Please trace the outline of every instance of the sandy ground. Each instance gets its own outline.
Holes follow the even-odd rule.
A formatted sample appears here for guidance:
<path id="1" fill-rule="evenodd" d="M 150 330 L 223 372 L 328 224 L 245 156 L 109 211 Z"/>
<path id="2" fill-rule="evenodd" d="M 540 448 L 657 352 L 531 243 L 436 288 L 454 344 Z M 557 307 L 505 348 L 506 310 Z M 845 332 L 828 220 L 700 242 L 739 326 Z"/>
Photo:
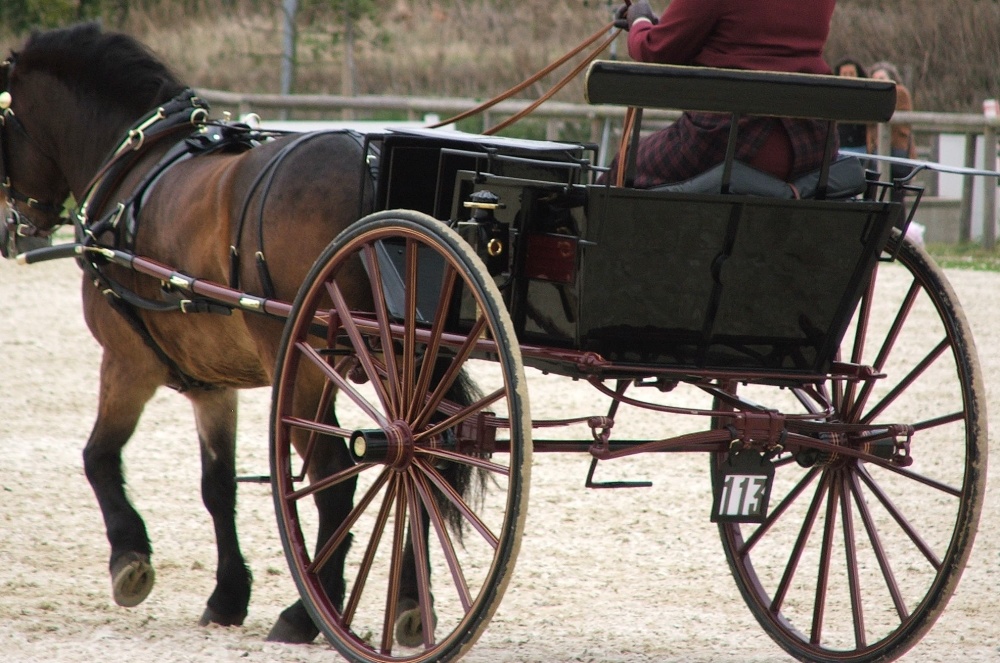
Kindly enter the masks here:
<path id="1" fill-rule="evenodd" d="M 244 628 L 199 628 L 196 624 L 213 583 L 215 553 L 210 521 L 200 502 L 197 445 L 187 401 L 165 390 L 149 406 L 126 457 L 131 496 L 146 519 L 155 550 L 157 585 L 147 602 L 131 610 L 112 603 L 106 571 L 107 545 L 99 512 L 83 473 L 80 453 L 95 411 L 99 351 L 82 322 L 79 301 L 79 272 L 71 260 L 26 267 L 0 263 L 0 449 L 0 661 L 336 661 L 338 655 L 324 643 L 286 647 L 263 642 L 274 619 L 295 591 L 284 562 L 267 485 L 243 485 L 238 500 L 242 543 L 256 579 L 249 615 Z M 708 520 L 710 491 L 704 456 L 623 461 L 608 473 L 654 480 L 652 489 L 593 492 L 583 487 L 589 458 L 581 454 L 539 454 L 535 457 L 528 524 L 514 579 L 490 628 L 465 660 L 492 663 L 519 661 L 761 662 L 787 660 L 784 654 L 761 630 L 742 601 L 728 571 L 715 528 Z M 991 661 L 1000 659 L 1000 605 L 997 601 L 1000 499 L 992 481 L 972 559 L 945 614 L 905 661 Z M 1000 426 L 996 394 L 1000 372 L 1000 275 L 957 271 L 950 275 L 974 327 L 987 382 L 992 425 Z M 242 394 L 240 473 L 267 474 L 267 389 Z M 553 407 L 558 398 L 590 398 L 590 394 L 559 378 L 530 376 L 532 408 Z M 656 425 L 669 428 L 671 418 L 662 416 Z"/>

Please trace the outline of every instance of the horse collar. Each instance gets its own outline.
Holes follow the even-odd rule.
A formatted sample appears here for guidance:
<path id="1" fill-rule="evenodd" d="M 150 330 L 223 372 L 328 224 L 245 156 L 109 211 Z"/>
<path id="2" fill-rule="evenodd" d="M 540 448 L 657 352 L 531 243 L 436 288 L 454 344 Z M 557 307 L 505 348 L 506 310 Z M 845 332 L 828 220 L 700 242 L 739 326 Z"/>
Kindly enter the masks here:
<path id="1" fill-rule="evenodd" d="M 146 148 L 185 126 L 200 126 L 208 120 L 208 106 L 190 88 L 146 115 L 130 127 L 88 186 L 76 213 L 78 226 L 85 227 L 89 225 L 88 215 L 90 210 L 100 210 L 104 208 L 113 189 L 120 183 L 120 179 Z"/>

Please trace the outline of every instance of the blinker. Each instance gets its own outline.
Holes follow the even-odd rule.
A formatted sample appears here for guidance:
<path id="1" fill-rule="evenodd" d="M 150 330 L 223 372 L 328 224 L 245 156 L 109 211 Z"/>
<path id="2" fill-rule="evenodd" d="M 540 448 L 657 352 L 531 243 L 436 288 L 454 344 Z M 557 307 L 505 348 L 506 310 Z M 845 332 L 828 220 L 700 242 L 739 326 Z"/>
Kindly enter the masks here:
<path id="1" fill-rule="evenodd" d="M 12 96 L 8 91 L 4 91 L 0 93 L 0 111 L 4 111 L 10 108 L 12 101 Z"/>

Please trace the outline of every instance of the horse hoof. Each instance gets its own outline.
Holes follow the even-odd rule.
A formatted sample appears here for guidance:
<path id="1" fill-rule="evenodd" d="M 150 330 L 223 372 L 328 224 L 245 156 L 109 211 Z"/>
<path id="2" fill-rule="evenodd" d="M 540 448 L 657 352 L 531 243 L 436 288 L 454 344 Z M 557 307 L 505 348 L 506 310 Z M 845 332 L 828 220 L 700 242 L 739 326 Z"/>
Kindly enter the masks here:
<path id="1" fill-rule="evenodd" d="M 394 630 L 396 642 L 402 646 L 409 647 L 420 647 L 424 642 L 422 616 L 418 603 L 411 599 L 401 599 L 397 605 L 397 617 Z M 431 632 L 436 626 L 436 615 L 432 610 L 432 617 Z"/>
<path id="2" fill-rule="evenodd" d="M 233 615 L 224 615 L 215 611 L 208 606 L 199 620 L 199 626 L 207 626 L 210 624 L 216 624 L 222 626 L 242 626 L 247 615 L 245 611 L 241 613 Z"/>
<path id="3" fill-rule="evenodd" d="M 277 642 L 289 644 L 308 644 L 313 642 L 319 633 L 319 629 L 314 626 L 311 622 L 307 625 L 297 625 L 283 616 L 280 616 L 272 628 L 267 637 L 267 642 Z"/>
<path id="4" fill-rule="evenodd" d="M 152 590 L 155 579 L 155 573 L 147 555 L 131 552 L 120 557 L 112 566 L 111 570 L 113 594 L 114 601 L 119 605 L 125 607 L 133 607 L 144 601 Z"/>

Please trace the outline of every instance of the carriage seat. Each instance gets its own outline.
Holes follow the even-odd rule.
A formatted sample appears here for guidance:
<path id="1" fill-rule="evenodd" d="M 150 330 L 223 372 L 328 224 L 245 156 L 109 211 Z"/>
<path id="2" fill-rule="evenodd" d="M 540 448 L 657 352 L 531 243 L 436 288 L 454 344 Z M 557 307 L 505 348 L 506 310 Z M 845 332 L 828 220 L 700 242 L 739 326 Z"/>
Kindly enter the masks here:
<path id="1" fill-rule="evenodd" d="M 815 197 L 821 174 L 819 169 L 798 177 L 793 182 L 788 182 L 739 161 L 733 161 L 729 193 L 783 199 L 807 199 Z M 855 197 L 865 192 L 867 184 L 864 166 L 857 157 L 845 157 L 831 163 L 828 176 L 826 199 L 845 199 Z M 648 190 L 662 192 L 708 194 L 721 194 L 725 163 L 721 163 L 709 170 L 684 181 L 655 186 Z"/>
<path id="2" fill-rule="evenodd" d="M 684 182 L 660 186 L 653 190 L 698 193 L 718 193 L 722 191 L 780 198 L 808 198 L 817 195 L 828 198 L 847 198 L 863 193 L 866 187 L 864 167 L 856 158 L 835 160 L 836 122 L 875 123 L 889 121 L 895 110 L 896 87 L 892 82 L 825 75 L 724 69 L 632 62 L 594 61 L 588 70 L 585 91 L 589 103 L 626 105 L 640 110 L 632 131 L 625 173 L 626 187 L 631 186 L 641 125 L 641 110 L 645 108 L 685 110 L 728 114 L 732 116 L 727 155 L 731 168 L 730 181 L 725 183 L 726 171 L 723 164 Z M 746 116 L 813 119 L 827 122 L 827 141 L 823 161 L 829 164 L 829 180 L 824 182 L 824 169 L 806 175 L 789 184 L 734 160 L 738 135 L 739 118 Z"/>

